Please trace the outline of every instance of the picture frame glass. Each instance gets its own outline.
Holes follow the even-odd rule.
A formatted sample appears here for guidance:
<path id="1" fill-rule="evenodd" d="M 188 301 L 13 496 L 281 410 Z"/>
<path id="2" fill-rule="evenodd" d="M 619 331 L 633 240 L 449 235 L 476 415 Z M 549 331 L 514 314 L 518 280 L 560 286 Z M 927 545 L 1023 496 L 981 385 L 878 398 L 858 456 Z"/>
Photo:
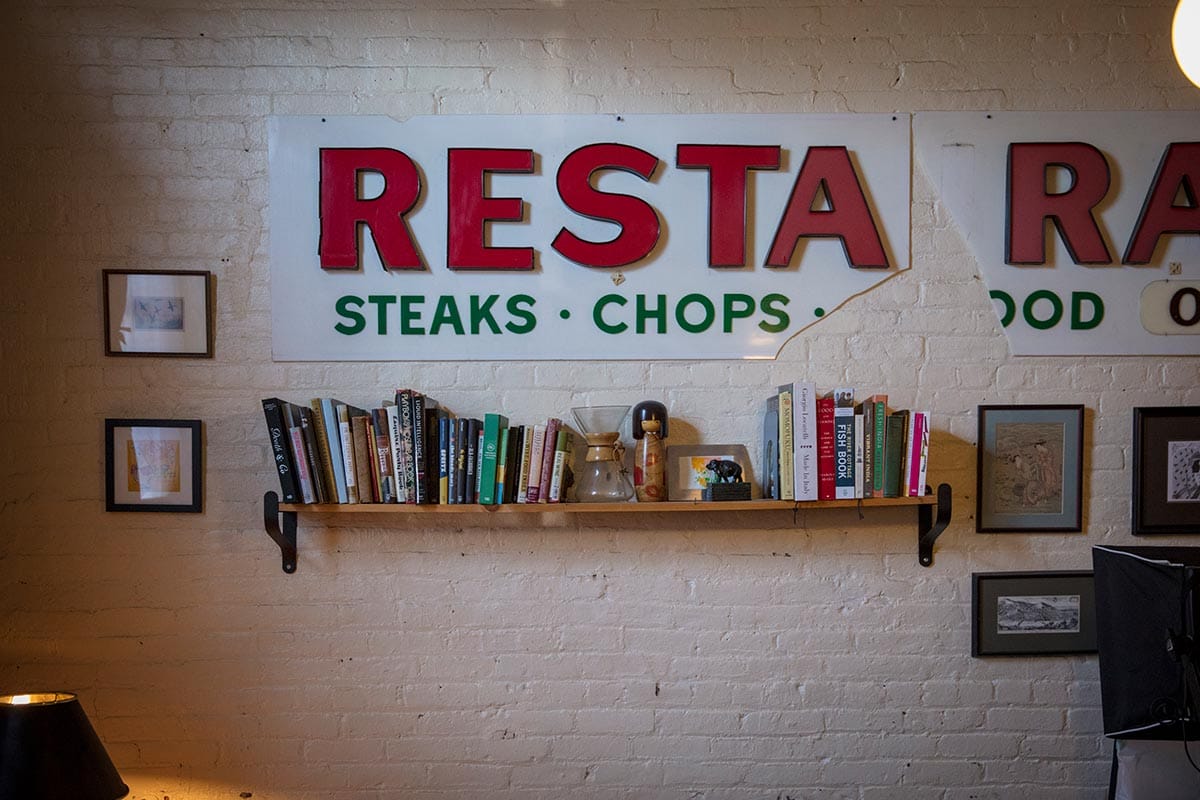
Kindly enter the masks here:
<path id="1" fill-rule="evenodd" d="M 211 273 L 203 271 L 140 272 L 127 270 L 105 270 L 103 274 L 105 306 L 106 355 L 165 355 L 211 357 L 211 328 L 210 289 Z"/>
<path id="2" fill-rule="evenodd" d="M 1200 532 L 1200 406 L 1144 407 L 1134 409 L 1133 498 L 1132 533 L 1136 535 L 1159 533 L 1183 534 Z"/>
<path id="3" fill-rule="evenodd" d="M 668 447 L 667 462 L 668 499 L 673 501 L 682 500 L 701 500 L 703 491 L 715 478 L 707 466 L 713 461 L 734 462 L 740 469 L 740 481 L 750 482 L 755 492 L 748 452 L 744 445 L 728 444 L 724 445 L 673 445 Z"/>
<path id="4" fill-rule="evenodd" d="M 973 625 L 972 656 L 1097 653 L 1097 626 L 1094 580 L 1092 571 L 1045 571 L 1008 573 L 974 573 L 972 595 Z"/>
<path id="5" fill-rule="evenodd" d="M 1034 405 L 1030 406 L 980 406 L 977 458 L 977 501 L 976 528 L 978 532 L 1035 531 L 1082 531 L 1082 474 L 1083 406 Z"/>
<path id="6" fill-rule="evenodd" d="M 137 420 L 106 420 L 107 511 L 128 510 L 199 511 L 201 503 L 200 444 L 199 421 Z"/>

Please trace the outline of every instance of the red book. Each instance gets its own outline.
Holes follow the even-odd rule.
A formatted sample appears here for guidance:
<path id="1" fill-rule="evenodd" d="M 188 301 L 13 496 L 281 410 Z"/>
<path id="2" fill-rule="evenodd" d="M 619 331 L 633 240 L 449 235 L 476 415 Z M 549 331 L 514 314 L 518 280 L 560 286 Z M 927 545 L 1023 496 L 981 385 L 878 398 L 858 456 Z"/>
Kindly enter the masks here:
<path id="1" fill-rule="evenodd" d="M 834 397 L 830 396 L 816 398 L 817 435 L 818 500 L 834 500 L 836 495 L 835 476 L 836 449 L 835 442 L 835 406 Z"/>

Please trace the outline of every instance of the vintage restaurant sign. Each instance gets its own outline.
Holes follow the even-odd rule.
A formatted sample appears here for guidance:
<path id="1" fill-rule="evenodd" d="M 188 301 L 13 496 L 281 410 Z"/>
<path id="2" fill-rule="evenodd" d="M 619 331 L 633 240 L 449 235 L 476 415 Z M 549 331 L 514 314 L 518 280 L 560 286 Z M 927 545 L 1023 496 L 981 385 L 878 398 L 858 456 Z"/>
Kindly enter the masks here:
<path id="1" fill-rule="evenodd" d="M 1200 355 L 1200 151 L 1200 115 L 1194 112 L 980 113 L 919 113 L 915 120 L 915 146 L 919 160 L 972 249 L 1014 355 Z"/>
<path id="2" fill-rule="evenodd" d="M 273 355 L 276 360 L 349 360 L 773 358 L 788 339 L 909 265 L 911 119 L 903 114 L 679 115 L 432 116 L 400 121 L 385 117 L 274 117 L 269 122 Z"/>

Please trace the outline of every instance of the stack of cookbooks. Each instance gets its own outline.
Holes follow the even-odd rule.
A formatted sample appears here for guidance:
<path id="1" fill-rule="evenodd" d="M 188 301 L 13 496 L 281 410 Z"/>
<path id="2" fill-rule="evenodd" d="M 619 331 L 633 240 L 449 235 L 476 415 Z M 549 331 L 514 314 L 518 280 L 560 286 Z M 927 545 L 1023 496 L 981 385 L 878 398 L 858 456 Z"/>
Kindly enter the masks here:
<path id="1" fill-rule="evenodd" d="M 856 402 L 854 388 L 841 388 L 819 395 L 813 382 L 799 381 L 780 386 L 766 401 L 763 448 L 764 498 L 797 501 L 919 496 L 925 493 L 930 431 L 928 412 L 888 408 L 888 395 L 878 392 Z"/>

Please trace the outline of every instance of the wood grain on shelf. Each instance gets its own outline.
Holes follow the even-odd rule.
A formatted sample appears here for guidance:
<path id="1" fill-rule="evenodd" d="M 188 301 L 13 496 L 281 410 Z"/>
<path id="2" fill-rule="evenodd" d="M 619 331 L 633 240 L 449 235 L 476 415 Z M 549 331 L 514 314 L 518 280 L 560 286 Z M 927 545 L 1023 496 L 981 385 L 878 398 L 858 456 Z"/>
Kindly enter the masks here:
<path id="1" fill-rule="evenodd" d="M 546 504 L 509 504 L 486 506 L 475 504 L 421 505 L 407 504 L 279 504 L 279 511 L 327 514 L 454 514 L 473 513 L 477 514 L 566 513 L 661 513 L 739 511 L 770 511 L 847 508 L 875 508 L 937 504 L 935 494 L 919 497 L 886 498 L 857 500 L 801 501 L 754 500 L 746 501 L 670 501 L 654 503 L 568 503 Z"/>

